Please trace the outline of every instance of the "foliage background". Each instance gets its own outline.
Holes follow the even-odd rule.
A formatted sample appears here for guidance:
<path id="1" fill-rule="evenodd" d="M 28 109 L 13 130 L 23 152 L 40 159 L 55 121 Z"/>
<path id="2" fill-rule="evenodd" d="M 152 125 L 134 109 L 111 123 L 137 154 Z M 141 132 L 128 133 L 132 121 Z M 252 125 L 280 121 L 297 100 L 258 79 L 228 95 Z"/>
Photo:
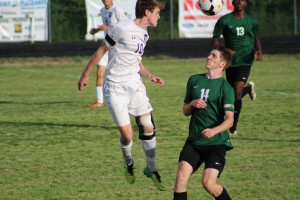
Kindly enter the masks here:
<path id="1" fill-rule="evenodd" d="M 86 33 L 86 21 L 85 0 L 51 0 L 51 22 L 52 42 L 62 42 L 83 41 Z M 294 35 L 294 7 L 293 0 L 276 0 L 258 1 L 250 0 L 248 6 L 248 12 L 252 15 L 257 18 L 260 24 L 260 32 L 262 36 L 277 35 Z M 166 3 L 166 7 L 161 14 L 161 18 L 158 27 L 155 29 L 148 29 L 152 39 L 166 39 L 170 38 L 170 0 L 160 0 Z M 178 38 L 178 0 L 173 0 L 173 9 L 174 19 L 173 23 L 174 29 L 174 38 Z M 298 13 L 297 15 L 297 29 L 299 35 L 300 29 L 300 18 Z M 300 9 L 300 1 L 297 1 L 297 8 Z"/>

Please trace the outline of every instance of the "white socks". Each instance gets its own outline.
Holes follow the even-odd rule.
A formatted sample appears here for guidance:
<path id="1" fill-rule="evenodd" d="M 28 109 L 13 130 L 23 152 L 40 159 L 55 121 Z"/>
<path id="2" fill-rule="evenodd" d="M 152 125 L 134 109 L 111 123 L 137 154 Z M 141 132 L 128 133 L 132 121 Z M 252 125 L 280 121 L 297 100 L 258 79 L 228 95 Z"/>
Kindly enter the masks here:
<path id="1" fill-rule="evenodd" d="M 156 171 L 155 161 L 156 157 L 156 137 L 154 137 L 150 140 L 141 140 L 142 147 L 144 151 L 145 155 L 146 165 L 147 163 L 148 169 L 151 173 L 152 172 Z M 120 143 L 121 148 L 125 163 L 130 166 L 133 162 L 133 158 L 131 153 L 133 142 L 132 140 L 129 145 L 122 145 L 124 144 Z"/>
<path id="2" fill-rule="evenodd" d="M 129 145 L 123 145 L 121 142 L 120 144 L 123 155 L 124 160 L 127 165 L 131 165 L 133 163 L 133 159 L 131 153 L 133 142 L 132 140 Z"/>
<path id="3" fill-rule="evenodd" d="M 155 163 L 156 153 L 156 137 L 154 137 L 150 140 L 141 140 L 143 151 L 144 149 L 146 161 L 149 171 L 152 172 L 156 171 Z"/>
<path id="4" fill-rule="evenodd" d="M 96 86 L 96 90 L 97 102 L 99 103 L 103 103 L 103 87 L 101 86 Z"/>

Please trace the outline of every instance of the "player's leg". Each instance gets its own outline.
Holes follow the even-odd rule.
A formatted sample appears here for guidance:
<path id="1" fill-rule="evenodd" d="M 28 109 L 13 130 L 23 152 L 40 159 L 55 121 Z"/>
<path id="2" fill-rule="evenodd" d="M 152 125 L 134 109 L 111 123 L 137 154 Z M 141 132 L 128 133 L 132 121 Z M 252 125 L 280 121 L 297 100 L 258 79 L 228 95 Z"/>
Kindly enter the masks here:
<path id="1" fill-rule="evenodd" d="M 98 62 L 96 78 L 96 96 L 97 100 L 92 104 L 88 107 L 93 108 L 105 106 L 104 105 L 103 86 L 104 76 L 105 76 L 106 68 L 108 60 L 108 56 L 109 55 L 105 54 L 102 59 Z"/>
<path id="2" fill-rule="evenodd" d="M 141 142 L 143 150 L 144 150 L 146 163 L 148 165 L 144 169 L 144 174 L 153 181 L 154 185 L 160 190 L 166 190 L 162 182 L 161 177 L 156 168 L 156 133 L 155 126 L 153 118 L 151 111 L 153 110 L 151 104 L 149 103 L 149 99 L 146 94 L 146 89 L 144 85 L 141 80 L 130 84 L 128 86 L 131 90 L 133 95 L 130 102 L 128 109 L 129 109 L 129 113 L 136 117 L 136 122 L 139 128 L 139 138 Z"/>
<path id="3" fill-rule="evenodd" d="M 148 170 L 152 172 L 157 170 L 156 169 L 155 163 L 156 153 L 156 143 L 155 130 L 155 126 L 153 118 L 152 113 L 147 113 L 136 117 L 136 122 L 138 126 L 139 130 L 139 138 L 141 141 L 142 147 L 145 153 L 145 156 Z"/>
<path id="4" fill-rule="evenodd" d="M 250 97 L 250 99 L 254 101 L 256 99 L 255 84 L 253 81 L 250 81 L 243 89 L 242 95 L 242 99 L 247 93 Z M 250 76 L 251 67 L 245 67 L 242 73 L 244 74 L 242 75 L 248 78 L 243 80 L 249 80 L 248 79 L 249 75 Z M 247 81 L 245 81 L 246 84 Z"/>
<path id="5" fill-rule="evenodd" d="M 96 87 L 97 89 L 96 88 L 97 96 L 97 102 L 101 104 L 105 103 L 104 102 L 103 93 L 103 83 L 106 70 L 106 67 L 101 65 L 100 65 L 97 71 L 97 78 L 98 76 L 97 81 Z"/>
<path id="6" fill-rule="evenodd" d="M 247 93 L 250 97 L 250 99 L 254 101 L 255 100 L 256 100 L 255 84 L 253 81 L 251 81 L 244 87 L 242 97 L 243 98 Z"/>
<path id="7" fill-rule="evenodd" d="M 146 165 L 147 165 L 144 169 L 144 174 L 153 181 L 154 185 L 160 190 L 165 190 L 165 188 L 162 183 L 161 177 L 159 173 L 156 168 L 156 137 L 155 132 L 156 134 L 155 126 L 153 118 L 152 113 L 147 113 L 136 117 L 136 122 L 139 128 L 139 138 L 141 142 L 145 155 Z"/>
<path id="8" fill-rule="evenodd" d="M 231 200 L 231 199 L 225 188 L 217 182 L 217 179 L 219 172 L 218 170 L 212 168 L 208 168 L 204 170 L 202 178 L 202 182 L 203 186 L 207 192 L 213 196 L 216 200 Z"/>
<path id="9" fill-rule="evenodd" d="M 203 186 L 207 192 L 213 196 L 216 200 L 232 200 L 227 192 L 227 191 L 222 185 L 217 182 L 217 180 L 224 168 L 225 164 L 226 147 L 225 146 L 221 146 L 214 149 L 213 149 L 206 153 L 205 164 L 205 166 L 202 177 L 202 182 Z"/>
<path id="10" fill-rule="evenodd" d="M 133 132 L 131 124 L 126 124 L 128 125 L 125 125 L 118 127 L 120 134 L 120 144 L 123 155 L 124 160 L 127 165 L 131 165 L 133 162 L 132 154 L 131 153 L 133 142 Z"/>
<path id="11" fill-rule="evenodd" d="M 200 154 L 196 148 L 189 143 L 187 142 L 184 146 L 180 154 L 179 159 L 178 169 L 177 173 L 176 180 L 174 187 L 174 200 L 186 200 L 187 198 L 187 187 L 190 176 L 198 169 L 202 162 L 202 160 Z"/>
<path id="12" fill-rule="evenodd" d="M 180 161 L 178 165 L 178 170 L 176 178 L 176 180 L 174 188 L 174 200 L 186 200 L 187 198 L 187 187 L 189 179 L 193 172 L 193 169 L 191 165 L 187 162 L 183 160 L 184 161 Z"/>
<path id="13" fill-rule="evenodd" d="M 133 136 L 133 132 L 130 120 L 129 112 L 127 106 L 130 102 L 130 98 L 126 92 L 126 89 L 121 85 L 116 84 L 106 81 L 103 87 L 104 95 L 107 105 L 117 127 L 118 127 L 120 134 L 120 145 L 125 165 L 125 177 L 128 183 L 132 184 L 135 182 L 134 167 L 133 169 L 134 161 L 132 156 Z"/>
<path id="14" fill-rule="evenodd" d="M 242 95 L 243 89 L 245 85 L 245 82 L 241 81 L 236 81 L 234 86 L 235 98 L 235 102 L 234 106 L 235 110 L 234 117 L 234 121 L 233 125 L 230 129 L 230 133 L 235 135 L 236 133 L 237 135 L 237 126 L 241 110 L 242 106 Z"/>
<path id="15" fill-rule="evenodd" d="M 234 121 L 233 125 L 230 129 L 230 133 L 233 135 L 236 135 L 237 133 L 237 126 L 240 114 L 242 107 L 242 103 L 243 91 L 245 87 L 245 83 L 246 83 L 250 74 L 250 71 L 251 67 L 245 67 L 241 66 L 243 67 L 237 67 L 233 68 L 231 67 L 226 70 L 226 78 L 231 85 L 232 86 L 233 86 L 235 94 L 235 105 L 234 103 L 235 108 Z"/>
<path id="16" fill-rule="evenodd" d="M 126 179 L 128 183 L 132 184 L 135 182 L 134 165 L 134 161 L 132 155 L 133 137 L 133 133 L 131 124 L 127 124 L 119 127 L 118 128 L 120 132 L 120 144 L 123 157 L 125 164 L 125 172 L 124 174 Z"/>

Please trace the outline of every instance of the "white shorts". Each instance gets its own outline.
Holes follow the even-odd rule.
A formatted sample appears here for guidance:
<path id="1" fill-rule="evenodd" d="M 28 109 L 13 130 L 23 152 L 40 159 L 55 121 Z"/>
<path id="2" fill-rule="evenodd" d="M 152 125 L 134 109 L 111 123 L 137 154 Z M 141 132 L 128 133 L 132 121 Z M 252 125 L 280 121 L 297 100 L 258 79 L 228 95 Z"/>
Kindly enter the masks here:
<path id="1" fill-rule="evenodd" d="M 140 81 L 121 84 L 109 82 L 110 81 L 105 81 L 103 90 L 106 103 L 110 111 L 115 122 L 118 127 L 130 124 L 130 114 L 134 116 L 140 116 L 147 113 L 150 113 L 153 109 L 146 94 L 146 89 L 144 84 Z"/>
<path id="2" fill-rule="evenodd" d="M 105 54 L 98 63 L 98 65 L 100 65 L 104 67 L 106 67 L 108 63 L 108 52 L 105 53 Z"/>

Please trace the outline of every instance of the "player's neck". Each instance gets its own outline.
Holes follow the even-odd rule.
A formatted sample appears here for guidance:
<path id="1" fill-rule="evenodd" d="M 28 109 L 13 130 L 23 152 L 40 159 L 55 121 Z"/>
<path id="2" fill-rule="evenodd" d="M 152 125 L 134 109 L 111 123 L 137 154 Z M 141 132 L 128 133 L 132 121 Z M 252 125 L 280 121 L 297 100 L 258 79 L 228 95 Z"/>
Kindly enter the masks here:
<path id="1" fill-rule="evenodd" d="M 236 19 L 243 19 L 245 15 L 245 11 L 243 10 L 236 10 L 238 11 L 234 11 L 234 15 Z"/>
<path id="2" fill-rule="evenodd" d="M 147 20 L 144 18 L 136 18 L 134 21 L 135 24 L 139 27 L 143 29 L 147 28 L 148 25 L 149 27 Z"/>
<path id="3" fill-rule="evenodd" d="M 107 9 L 107 10 L 111 8 L 113 5 L 114 4 L 107 4 L 109 5 L 105 5 L 105 9 Z"/>
<path id="4" fill-rule="evenodd" d="M 207 78 L 210 79 L 215 79 L 223 77 L 222 76 L 222 70 L 221 72 L 218 70 L 209 70 L 206 75 Z"/>

